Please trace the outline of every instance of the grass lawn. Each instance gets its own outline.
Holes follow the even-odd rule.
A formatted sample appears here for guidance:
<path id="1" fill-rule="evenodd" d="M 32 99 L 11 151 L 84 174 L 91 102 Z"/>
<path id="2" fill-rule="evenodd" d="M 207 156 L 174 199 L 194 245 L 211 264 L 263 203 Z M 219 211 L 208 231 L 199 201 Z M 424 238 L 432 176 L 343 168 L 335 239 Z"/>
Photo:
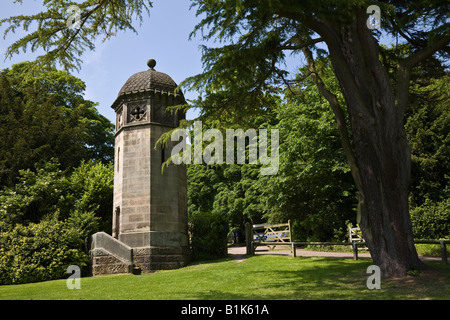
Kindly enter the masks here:
<path id="1" fill-rule="evenodd" d="M 372 260 L 358 260 L 316 257 L 297 257 L 270 255 L 256 255 L 248 258 L 241 262 L 229 259 L 193 264 L 182 269 L 138 275 L 123 275 L 81 278 L 81 290 L 69 290 L 66 286 L 66 280 L 60 280 L 20 285 L 0 286 L 0 299 L 77 299 L 103 299 L 162 299 L 179 300 L 202 299 L 228 300 L 271 299 L 433 299 L 450 299 L 450 265 L 444 265 L 438 262 L 426 262 L 433 270 L 418 276 L 410 276 L 402 280 L 386 280 L 381 282 L 381 290 L 369 290 L 366 286 L 367 275 L 366 270 Z"/>

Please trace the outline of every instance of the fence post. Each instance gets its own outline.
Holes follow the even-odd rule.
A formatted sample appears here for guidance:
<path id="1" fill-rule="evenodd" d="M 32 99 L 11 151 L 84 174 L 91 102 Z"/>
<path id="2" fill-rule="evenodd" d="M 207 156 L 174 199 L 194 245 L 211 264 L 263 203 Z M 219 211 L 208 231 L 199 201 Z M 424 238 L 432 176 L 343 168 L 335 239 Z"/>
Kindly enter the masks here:
<path id="1" fill-rule="evenodd" d="M 352 242 L 353 252 L 353 258 L 355 261 L 358 260 L 358 249 L 357 245 L 358 246 L 357 242 Z"/>
<path id="2" fill-rule="evenodd" d="M 296 244 L 293 242 L 291 242 L 292 248 L 292 253 L 293 257 L 296 257 Z"/>
<path id="3" fill-rule="evenodd" d="M 252 245 L 253 247 L 252 240 L 252 225 L 249 223 L 251 222 L 246 222 L 245 225 L 245 229 L 246 247 L 246 254 L 249 255 L 253 254 Z"/>
<path id="4" fill-rule="evenodd" d="M 292 227 L 291 222 L 292 221 L 288 220 L 289 236 L 289 242 L 292 242 Z"/>
<path id="5" fill-rule="evenodd" d="M 441 251 L 442 263 L 447 264 L 447 257 L 446 244 L 443 239 L 442 241 L 441 239 L 440 243 Z"/>

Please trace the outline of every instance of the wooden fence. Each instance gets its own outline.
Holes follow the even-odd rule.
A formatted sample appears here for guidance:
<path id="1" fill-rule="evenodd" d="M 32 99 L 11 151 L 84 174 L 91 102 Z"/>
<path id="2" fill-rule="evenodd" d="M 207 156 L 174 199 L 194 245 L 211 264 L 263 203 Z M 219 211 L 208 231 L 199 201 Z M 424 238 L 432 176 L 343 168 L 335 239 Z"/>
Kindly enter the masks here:
<path id="1" fill-rule="evenodd" d="M 296 257 L 296 252 L 297 246 L 306 245 L 336 245 L 351 246 L 353 253 L 353 259 L 358 261 L 358 246 L 364 246 L 367 244 L 361 239 L 355 239 L 354 241 L 344 242 L 295 242 L 291 241 L 291 226 L 289 221 L 288 223 L 272 225 L 268 224 L 252 225 L 249 223 L 246 224 L 246 247 L 248 255 L 254 255 L 256 246 L 265 246 L 274 247 L 280 245 L 288 246 L 293 257 Z M 441 259 L 442 263 L 446 264 L 448 263 L 446 245 L 450 244 L 450 240 L 414 240 L 415 244 L 439 244 L 441 249 Z M 270 241 L 266 241 L 264 240 L 270 239 Z"/>

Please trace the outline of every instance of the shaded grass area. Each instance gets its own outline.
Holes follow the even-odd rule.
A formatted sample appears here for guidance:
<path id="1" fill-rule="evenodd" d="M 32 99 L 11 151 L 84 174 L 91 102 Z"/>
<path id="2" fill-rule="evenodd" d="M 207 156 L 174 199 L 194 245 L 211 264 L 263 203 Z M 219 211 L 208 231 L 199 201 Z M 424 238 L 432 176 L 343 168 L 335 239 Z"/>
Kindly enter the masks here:
<path id="1" fill-rule="evenodd" d="M 66 280 L 60 280 L 29 284 L 6 286 L 0 286 L 0 299 L 58 299 L 79 300 L 138 299 L 205 300 L 209 299 L 220 300 L 281 299 L 285 300 L 328 299 L 450 299 L 450 265 L 444 265 L 437 262 L 426 262 L 432 269 L 418 276 L 410 276 L 401 280 L 381 280 L 381 290 L 369 290 L 366 286 L 367 277 L 366 270 L 372 261 L 317 257 L 296 257 L 269 255 L 256 255 L 248 258 L 241 262 L 229 259 L 194 264 L 181 269 L 138 275 L 123 275 L 81 278 L 81 290 L 68 290 L 66 284 Z"/>
<path id="2" fill-rule="evenodd" d="M 416 249 L 419 256 L 424 256 L 441 257 L 441 249 L 439 244 L 415 244 Z M 450 257 L 450 245 L 446 244 L 447 257 Z"/>

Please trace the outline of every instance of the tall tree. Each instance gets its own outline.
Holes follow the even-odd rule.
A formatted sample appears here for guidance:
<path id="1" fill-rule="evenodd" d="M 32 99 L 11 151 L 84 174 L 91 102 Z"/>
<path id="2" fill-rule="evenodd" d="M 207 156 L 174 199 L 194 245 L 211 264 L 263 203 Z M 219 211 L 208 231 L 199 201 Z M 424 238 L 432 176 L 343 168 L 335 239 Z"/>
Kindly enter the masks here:
<path id="1" fill-rule="evenodd" d="M 412 176 L 410 200 L 410 205 L 413 207 L 422 205 L 428 199 L 434 202 L 438 202 L 450 198 L 450 88 L 450 76 L 447 75 L 437 79 L 431 79 L 426 85 L 421 87 L 417 86 L 412 91 L 414 98 L 407 114 L 405 129 L 408 139 L 411 143 L 412 152 L 411 156 L 412 162 Z"/>
<path id="2" fill-rule="evenodd" d="M 11 186 L 16 182 L 21 169 L 33 169 L 36 162 L 58 158 L 62 168 L 76 167 L 84 160 L 94 159 L 109 163 L 113 158 L 113 132 L 114 126 L 108 119 L 98 113 L 94 102 L 84 99 L 82 95 L 85 89 L 85 84 L 79 79 L 65 72 L 49 67 L 45 67 L 24 77 L 25 72 L 34 63 L 26 62 L 14 65 L 10 69 L 5 69 L 0 72 L 0 120 L 2 124 L 0 128 L 0 186 Z"/>

